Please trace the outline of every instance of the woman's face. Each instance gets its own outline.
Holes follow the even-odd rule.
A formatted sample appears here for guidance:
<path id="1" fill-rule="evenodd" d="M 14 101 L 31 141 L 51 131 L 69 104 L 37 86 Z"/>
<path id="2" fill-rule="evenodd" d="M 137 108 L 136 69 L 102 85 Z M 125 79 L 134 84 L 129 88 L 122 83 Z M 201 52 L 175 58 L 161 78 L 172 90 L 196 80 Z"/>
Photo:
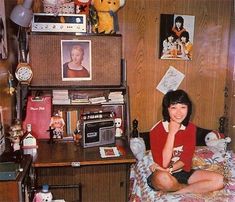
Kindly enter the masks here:
<path id="1" fill-rule="evenodd" d="M 188 106 L 184 104 L 176 103 L 178 104 L 173 104 L 169 106 L 168 110 L 169 114 L 171 120 L 176 122 L 178 123 L 182 123 L 185 118 L 186 118 L 188 111 Z"/>
<path id="2" fill-rule="evenodd" d="M 76 49 L 73 49 L 71 53 L 71 57 L 73 62 L 76 63 L 80 63 L 80 65 L 83 59 L 83 54 L 80 50 Z"/>
<path id="3" fill-rule="evenodd" d="M 183 43 L 186 43 L 186 37 L 183 37 L 182 35 L 181 40 Z"/>
<path id="4" fill-rule="evenodd" d="M 169 42 L 173 42 L 173 38 L 174 40 L 173 36 L 169 36 L 168 39 Z"/>
<path id="5" fill-rule="evenodd" d="M 179 28 L 181 27 L 182 23 L 178 21 L 176 23 L 176 27 Z"/>

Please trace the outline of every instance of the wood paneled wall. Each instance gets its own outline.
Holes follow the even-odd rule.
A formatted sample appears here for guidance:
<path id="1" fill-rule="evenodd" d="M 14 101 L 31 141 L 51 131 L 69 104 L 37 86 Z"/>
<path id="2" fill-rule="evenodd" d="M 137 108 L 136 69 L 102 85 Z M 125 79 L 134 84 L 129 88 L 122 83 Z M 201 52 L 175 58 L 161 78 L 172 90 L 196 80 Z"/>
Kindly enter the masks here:
<path id="1" fill-rule="evenodd" d="M 157 85 L 171 64 L 172 65 L 186 75 L 180 87 L 188 92 L 194 104 L 193 122 L 202 127 L 217 129 L 219 124 L 219 117 L 224 116 L 224 94 L 227 66 L 227 60 L 229 40 L 230 20 L 233 7 L 233 0 L 140 0 L 126 0 L 125 6 L 118 12 L 119 18 L 120 32 L 123 36 L 123 56 L 127 62 L 127 80 L 130 90 L 130 101 L 131 121 L 135 118 L 139 120 L 139 131 L 148 131 L 157 121 L 161 119 L 161 103 L 163 94 L 156 90 Z M 158 56 L 160 25 L 160 14 L 170 14 L 195 15 L 194 51 L 193 60 L 189 61 L 160 60 Z M 36 3 L 41 0 L 35 0 L 34 7 L 41 7 Z M 11 5 L 14 0 L 5 1 L 5 3 Z"/>
<path id="2" fill-rule="evenodd" d="M 125 5 L 119 12 L 119 21 L 121 32 L 123 36 L 123 56 L 127 61 L 127 80 L 130 91 L 130 99 L 131 121 L 135 118 L 139 121 L 139 131 L 148 131 L 157 121 L 161 119 L 161 103 L 163 94 L 155 88 L 169 67 L 171 65 L 186 75 L 180 87 L 188 92 L 194 104 L 193 122 L 202 127 L 217 129 L 219 124 L 219 117 L 224 116 L 224 93 L 227 65 L 227 61 L 229 38 L 230 21 L 232 9 L 232 0 L 159 0 L 127 0 Z M 158 56 L 160 25 L 160 14 L 170 14 L 195 15 L 195 27 L 193 49 L 193 61 L 160 60 Z"/>

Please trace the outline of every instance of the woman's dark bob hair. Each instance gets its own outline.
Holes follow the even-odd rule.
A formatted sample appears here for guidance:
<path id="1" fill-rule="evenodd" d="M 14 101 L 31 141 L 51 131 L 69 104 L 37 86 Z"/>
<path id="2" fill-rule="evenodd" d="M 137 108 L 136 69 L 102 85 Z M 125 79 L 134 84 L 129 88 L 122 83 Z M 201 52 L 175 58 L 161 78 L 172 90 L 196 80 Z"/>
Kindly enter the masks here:
<path id="1" fill-rule="evenodd" d="M 164 97 L 163 100 L 162 105 L 162 109 L 163 121 L 167 121 L 170 122 L 170 118 L 169 114 L 168 109 L 172 104 L 183 104 L 187 105 L 188 109 L 188 111 L 187 115 L 183 121 L 182 122 L 183 125 L 186 126 L 187 126 L 190 120 L 190 118 L 192 111 L 192 103 L 187 93 L 184 91 L 180 89 L 179 90 L 171 91 L 167 92 Z"/>

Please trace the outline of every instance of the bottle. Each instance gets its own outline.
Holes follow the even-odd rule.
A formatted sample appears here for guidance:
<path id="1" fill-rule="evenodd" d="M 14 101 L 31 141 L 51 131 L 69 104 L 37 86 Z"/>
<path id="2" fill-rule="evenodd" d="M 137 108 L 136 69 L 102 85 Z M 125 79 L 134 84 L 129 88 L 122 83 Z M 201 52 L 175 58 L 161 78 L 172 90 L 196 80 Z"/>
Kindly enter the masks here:
<path id="1" fill-rule="evenodd" d="M 36 156 L 37 150 L 37 144 L 36 139 L 32 134 L 32 128 L 31 124 L 27 124 L 26 129 L 26 131 L 23 137 L 22 146 L 24 155 L 25 154 L 31 154 L 33 158 Z"/>

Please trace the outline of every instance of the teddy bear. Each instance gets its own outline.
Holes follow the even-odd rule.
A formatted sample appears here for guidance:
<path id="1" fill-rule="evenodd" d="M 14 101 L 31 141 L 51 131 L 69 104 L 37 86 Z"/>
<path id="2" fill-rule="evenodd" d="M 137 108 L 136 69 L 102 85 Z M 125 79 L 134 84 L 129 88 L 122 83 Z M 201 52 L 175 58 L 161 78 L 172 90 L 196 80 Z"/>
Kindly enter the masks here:
<path id="1" fill-rule="evenodd" d="M 217 157 L 225 155 L 228 143 L 232 142 L 230 137 L 226 137 L 225 139 L 224 135 L 214 130 L 210 132 L 205 136 L 205 140 L 206 146 L 210 147 L 210 148 L 215 154 L 216 155 L 220 155 Z"/>
<path id="2" fill-rule="evenodd" d="M 97 25 L 93 25 L 93 32 L 97 33 L 112 34 L 113 34 L 119 31 L 118 22 L 117 12 L 120 8 L 124 6 L 125 2 L 125 0 L 92 0 L 91 4 L 94 8 L 95 9 L 98 16 L 98 20 Z"/>

